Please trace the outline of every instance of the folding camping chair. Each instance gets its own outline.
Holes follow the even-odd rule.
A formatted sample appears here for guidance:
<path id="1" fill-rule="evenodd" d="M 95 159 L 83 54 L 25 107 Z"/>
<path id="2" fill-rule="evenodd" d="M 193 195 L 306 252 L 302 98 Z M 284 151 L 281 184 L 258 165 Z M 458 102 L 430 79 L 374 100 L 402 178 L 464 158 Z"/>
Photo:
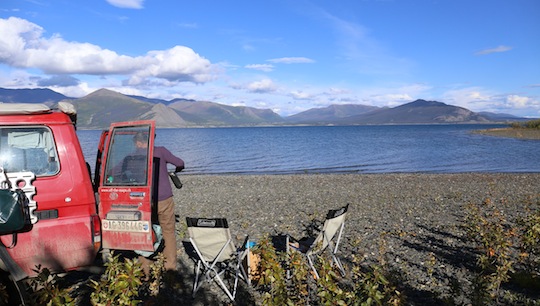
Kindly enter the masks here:
<path id="1" fill-rule="evenodd" d="M 291 249 L 302 253 L 307 259 L 309 267 L 312 269 L 314 275 L 318 280 L 319 276 L 313 262 L 313 257 L 322 253 L 326 250 L 330 253 L 333 261 L 338 268 L 342 276 L 345 276 L 345 271 L 340 259 L 336 256 L 343 231 L 349 204 L 348 204 L 343 207 L 338 209 L 330 210 L 327 214 L 323 227 L 316 237 L 305 237 L 299 240 L 287 234 L 287 251 Z"/>
<path id="2" fill-rule="evenodd" d="M 235 297 L 239 278 L 243 279 L 249 284 L 248 276 L 242 264 L 241 264 L 247 254 L 246 244 L 248 236 L 240 248 L 235 247 L 228 225 L 227 220 L 223 218 L 192 218 L 186 217 L 190 242 L 196 253 L 195 259 L 196 265 L 195 277 L 193 289 L 193 297 L 204 283 L 215 281 L 225 292 L 233 302 Z M 225 274 L 231 275 L 234 279 L 234 284 L 232 291 L 227 287 L 224 281 Z"/>

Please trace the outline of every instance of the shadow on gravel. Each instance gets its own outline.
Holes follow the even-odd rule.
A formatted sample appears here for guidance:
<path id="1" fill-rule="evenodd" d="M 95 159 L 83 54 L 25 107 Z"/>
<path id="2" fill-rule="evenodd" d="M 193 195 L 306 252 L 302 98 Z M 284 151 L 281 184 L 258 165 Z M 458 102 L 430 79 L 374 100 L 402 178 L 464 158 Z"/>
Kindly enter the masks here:
<path id="1" fill-rule="evenodd" d="M 461 304 L 465 302 L 463 297 L 469 295 L 463 285 L 470 282 L 468 276 L 473 275 L 476 268 L 476 251 L 465 238 L 440 229 L 428 227 L 422 224 L 415 224 L 419 230 L 415 235 L 406 235 L 402 237 L 393 236 L 402 241 L 402 246 L 416 251 L 405 256 L 397 251 L 388 253 L 399 262 L 403 261 L 406 265 L 397 263 L 392 264 L 394 268 L 393 275 L 409 275 L 398 282 L 400 288 L 407 298 L 407 304 L 414 305 Z"/>
<path id="2" fill-rule="evenodd" d="M 471 244 L 465 238 L 446 232 L 436 228 L 429 228 L 421 224 L 417 224 L 416 226 L 424 231 L 424 235 L 418 235 L 412 239 L 403 241 L 403 245 L 405 246 L 426 254 L 433 253 L 438 260 L 451 265 L 457 268 L 465 268 L 471 271 L 475 270 L 476 264 L 476 249 L 468 244 Z"/>

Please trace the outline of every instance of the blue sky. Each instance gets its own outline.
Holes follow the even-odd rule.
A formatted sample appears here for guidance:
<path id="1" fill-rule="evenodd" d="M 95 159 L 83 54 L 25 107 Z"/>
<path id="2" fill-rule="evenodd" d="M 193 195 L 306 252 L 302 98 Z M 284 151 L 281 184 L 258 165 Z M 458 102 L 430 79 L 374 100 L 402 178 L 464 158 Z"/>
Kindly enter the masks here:
<path id="1" fill-rule="evenodd" d="M 48 88 L 72 97 L 81 97 L 103 87 L 123 93 L 165 99 L 182 98 L 211 101 L 224 104 L 272 109 L 284 117 L 312 108 L 338 104 L 356 104 L 393 107 L 419 99 L 434 100 L 476 111 L 498 112 L 530 117 L 540 117 L 540 0 L 338 0 L 194 1 L 172 0 L 0 0 L 0 88 Z"/>

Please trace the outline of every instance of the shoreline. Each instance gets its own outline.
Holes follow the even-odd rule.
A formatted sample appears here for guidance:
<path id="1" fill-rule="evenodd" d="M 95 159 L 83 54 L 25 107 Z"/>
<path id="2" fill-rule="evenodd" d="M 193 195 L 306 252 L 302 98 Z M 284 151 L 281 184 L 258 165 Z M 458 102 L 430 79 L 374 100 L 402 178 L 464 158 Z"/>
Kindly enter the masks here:
<path id="1" fill-rule="evenodd" d="M 183 189 L 174 189 L 174 198 L 179 214 L 183 218 L 187 215 L 204 217 L 208 215 L 217 216 L 230 216 L 233 222 L 242 223 L 241 219 L 254 216 L 256 211 L 272 214 L 277 213 L 277 219 L 296 221 L 300 216 L 287 216 L 285 212 L 292 210 L 300 210 L 309 215 L 311 208 L 314 213 L 339 207 L 349 203 L 373 212 L 373 204 L 386 206 L 399 204 L 429 209 L 428 205 L 436 203 L 435 199 L 452 198 L 452 204 L 460 206 L 474 199 L 482 202 L 487 196 L 521 200 L 525 194 L 540 196 L 540 173 L 532 172 L 490 173 L 472 173 L 369 173 L 337 174 L 333 173 L 317 174 L 229 174 L 225 175 L 215 174 L 192 174 L 179 176 L 184 185 Z"/>
<path id="2" fill-rule="evenodd" d="M 514 138 L 518 139 L 535 140 L 540 140 L 540 129 L 522 128 L 517 128 L 508 127 L 504 128 L 497 128 L 481 130 L 476 130 L 472 133 L 479 134 L 489 136 L 499 137 Z"/>

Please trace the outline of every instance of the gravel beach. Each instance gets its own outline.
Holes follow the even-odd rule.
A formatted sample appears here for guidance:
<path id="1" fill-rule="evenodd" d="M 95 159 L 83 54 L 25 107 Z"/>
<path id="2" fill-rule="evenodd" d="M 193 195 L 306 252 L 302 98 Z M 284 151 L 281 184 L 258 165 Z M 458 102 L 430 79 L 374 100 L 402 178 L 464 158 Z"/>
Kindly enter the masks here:
<path id="1" fill-rule="evenodd" d="M 314 219 L 323 220 L 327 210 L 350 204 L 341 249 L 345 264 L 349 263 L 352 253 L 363 257 L 365 264 L 378 263 L 383 252 L 385 262 L 394 270 L 400 273 L 401 282 L 399 288 L 407 298 L 407 305 L 426 305 L 441 303 L 441 298 L 450 293 L 455 279 L 467 284 L 475 261 L 473 248 L 465 237 L 465 232 L 462 227 L 467 203 L 479 204 L 488 199 L 496 203 L 509 220 L 524 215 L 530 210 L 540 209 L 540 173 L 506 173 L 414 174 L 336 174 L 211 176 L 207 175 L 181 175 L 184 188 L 175 191 L 176 212 L 180 217 L 177 227 L 180 234 L 178 244 L 180 259 L 178 280 L 173 288 L 166 288 L 162 294 L 174 294 L 177 303 L 200 305 L 212 305 L 227 302 L 212 286 L 201 290 L 193 300 L 190 296 L 193 274 L 193 263 L 186 256 L 182 243 L 185 233 L 185 217 L 227 217 L 233 234 L 239 244 L 247 233 L 253 240 L 268 235 L 288 233 L 301 238 L 304 228 Z M 238 304 L 243 305 L 259 304 L 256 295 L 246 291 L 239 293 Z M 463 304 L 467 304 L 467 296 L 458 297 Z"/>

